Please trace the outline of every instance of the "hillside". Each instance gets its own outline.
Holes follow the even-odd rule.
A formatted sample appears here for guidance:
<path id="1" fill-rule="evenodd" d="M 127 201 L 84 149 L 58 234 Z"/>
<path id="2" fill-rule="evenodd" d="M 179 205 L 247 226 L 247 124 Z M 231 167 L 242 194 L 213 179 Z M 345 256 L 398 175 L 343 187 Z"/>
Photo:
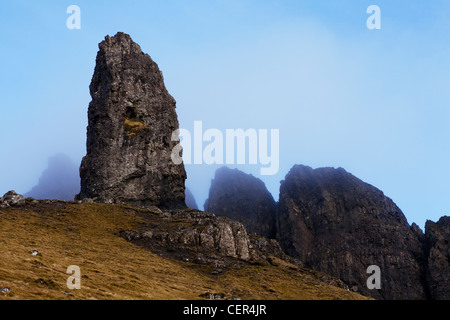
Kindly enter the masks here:
<path id="1" fill-rule="evenodd" d="M 157 219 L 164 213 L 136 208 L 128 205 L 83 203 L 55 201 L 39 201 L 27 199 L 26 204 L 14 207 L 0 208 L 0 250 L 2 254 L 0 265 L 0 299 L 205 299 L 209 299 L 209 293 L 218 294 L 223 298 L 258 299 L 366 299 L 357 294 L 330 284 L 330 277 L 320 273 L 299 267 L 277 258 L 269 259 L 270 263 L 240 263 L 216 273 L 214 266 L 181 261 L 158 255 L 125 239 L 120 233 L 125 230 L 140 230 L 148 221 L 145 216 Z M 81 270 L 81 290 L 69 290 L 65 284 L 69 276 L 66 272 L 69 265 L 78 265 Z"/>

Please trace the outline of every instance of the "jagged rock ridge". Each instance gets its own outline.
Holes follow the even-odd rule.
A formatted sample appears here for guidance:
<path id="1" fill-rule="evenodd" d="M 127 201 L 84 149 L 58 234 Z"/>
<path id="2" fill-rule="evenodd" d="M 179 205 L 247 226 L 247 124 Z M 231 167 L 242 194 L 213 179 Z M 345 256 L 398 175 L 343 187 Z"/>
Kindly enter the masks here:
<path id="1" fill-rule="evenodd" d="M 165 88 L 163 77 L 156 63 L 126 34 L 119 32 L 113 37 L 108 36 L 99 45 L 94 74 L 90 86 L 91 101 L 88 109 L 87 152 L 80 165 L 81 189 L 77 199 L 89 198 L 99 202 L 125 202 L 140 206 L 157 206 L 165 208 L 178 208 L 185 207 L 185 185 L 186 173 L 183 164 L 174 164 L 171 158 L 171 153 L 177 142 L 172 141 L 172 133 L 179 128 L 174 99 Z"/>
<path id="2" fill-rule="evenodd" d="M 212 181 L 209 193 L 209 197 L 204 206 L 205 210 L 213 213 L 219 216 L 224 216 L 243 223 L 249 233 L 254 233 L 267 238 L 275 238 L 275 224 L 276 202 L 261 180 L 253 176 L 240 171 L 237 169 L 231 169 L 227 167 L 222 167 L 216 171 L 215 177 Z"/>
<path id="3" fill-rule="evenodd" d="M 426 262 L 425 251 L 415 231 L 411 229 L 400 209 L 378 189 L 358 179 L 341 168 L 323 168 L 314 170 L 310 167 L 295 165 L 281 183 L 279 204 L 277 212 L 277 238 L 281 246 L 289 254 L 301 260 L 307 267 L 324 272 L 341 279 L 357 292 L 380 299 L 426 299 L 426 286 L 424 276 L 424 266 Z M 365 284 L 369 275 L 365 272 L 370 265 L 378 265 L 381 270 L 381 290 L 369 290 Z"/>

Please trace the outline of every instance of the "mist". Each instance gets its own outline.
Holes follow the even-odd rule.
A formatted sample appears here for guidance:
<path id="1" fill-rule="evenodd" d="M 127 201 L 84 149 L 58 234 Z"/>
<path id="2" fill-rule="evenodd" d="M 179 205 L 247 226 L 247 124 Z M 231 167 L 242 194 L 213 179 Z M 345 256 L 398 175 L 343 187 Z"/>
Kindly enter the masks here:
<path id="1" fill-rule="evenodd" d="M 78 1 L 82 12 L 81 30 L 68 30 L 65 25 L 66 7 L 53 3 L 15 2 L 1 4 L 0 25 L 5 32 L 0 56 L 0 84 L 5 89 L 1 104 L 0 151 L 0 194 L 13 189 L 22 194 L 41 184 L 40 180 L 53 181 L 48 159 L 59 153 L 65 154 L 73 164 L 71 171 L 77 173 L 82 158 L 85 154 L 87 111 L 90 100 L 89 89 L 99 42 L 118 31 L 127 32 L 161 68 L 168 90 L 175 99 L 180 127 L 193 131 L 194 121 L 202 121 L 204 127 L 217 129 L 225 135 L 226 129 L 279 129 L 279 172 L 266 176 L 260 175 L 260 165 L 229 165 L 261 179 L 277 201 L 280 182 L 295 163 L 314 167 L 340 167 L 380 189 L 401 208 L 410 223 L 415 222 L 422 227 L 427 219 L 436 220 L 450 212 L 448 193 L 450 189 L 450 126 L 450 90 L 450 51 L 448 15 L 450 8 L 448 2 L 421 3 L 378 1 L 383 17 L 381 30 L 367 30 L 366 4 L 354 0 L 340 5 L 324 0 L 295 2 L 285 1 L 228 1 L 168 2 L 144 1 L 131 4 L 112 2 L 107 6 L 87 1 Z M 207 198 L 210 184 L 216 169 L 223 165 L 187 164 L 187 185 L 200 209 Z"/>
<path id="2" fill-rule="evenodd" d="M 74 200 L 75 195 L 79 193 L 80 189 L 80 179 L 78 171 L 78 167 L 66 154 L 58 154 L 48 159 L 48 167 L 42 174 L 37 185 L 33 187 L 30 191 L 24 194 L 24 196 L 39 199 L 49 199 L 70 201 Z"/>

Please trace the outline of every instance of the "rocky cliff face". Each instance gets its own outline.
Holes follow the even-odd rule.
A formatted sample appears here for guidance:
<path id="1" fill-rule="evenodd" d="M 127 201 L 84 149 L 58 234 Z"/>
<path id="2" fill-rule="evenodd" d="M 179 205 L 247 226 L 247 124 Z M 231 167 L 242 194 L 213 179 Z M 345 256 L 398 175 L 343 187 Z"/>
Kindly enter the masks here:
<path id="1" fill-rule="evenodd" d="M 88 109 L 87 152 L 80 167 L 81 191 L 77 199 L 89 198 L 99 202 L 125 202 L 141 206 L 157 206 L 166 208 L 185 207 L 185 184 L 186 174 L 183 164 L 177 166 L 171 159 L 171 152 L 177 142 L 171 141 L 172 134 L 179 126 L 175 109 L 175 101 L 165 88 L 162 74 L 157 65 L 127 34 L 118 33 L 113 37 L 108 36 L 99 45 L 94 74 L 90 86 L 91 101 Z"/>
<path id="2" fill-rule="evenodd" d="M 185 198 L 186 206 L 189 208 L 194 209 L 198 209 L 198 206 L 194 196 L 191 191 L 187 188 L 185 190 Z"/>
<path id="3" fill-rule="evenodd" d="M 380 299 L 425 299 L 426 295 L 424 274 L 425 252 L 416 232 L 411 229 L 400 209 L 379 190 L 348 173 L 343 169 L 324 168 L 314 170 L 308 167 L 297 165 L 292 168 L 281 185 L 279 205 L 277 213 L 277 238 L 281 246 L 289 254 L 301 260 L 306 266 L 340 278 L 357 292 Z M 370 275 L 365 272 L 370 265 L 378 265 L 381 270 L 381 290 L 369 290 L 365 284 Z"/>
<path id="4" fill-rule="evenodd" d="M 216 171 L 215 177 L 212 181 L 209 193 L 209 197 L 205 203 L 205 210 L 213 213 L 219 216 L 225 216 L 231 219 L 241 222 L 246 228 L 248 232 L 257 234 L 267 238 L 275 238 L 275 221 L 276 203 L 262 181 L 254 176 L 244 173 L 236 169 L 230 169 L 226 167 L 222 167 Z"/>
<path id="5" fill-rule="evenodd" d="M 427 221 L 425 226 L 426 246 L 428 252 L 427 271 L 427 281 L 431 298 L 438 300 L 450 300 L 450 248 L 449 244 L 450 240 L 450 217 L 444 216 L 437 222 Z"/>

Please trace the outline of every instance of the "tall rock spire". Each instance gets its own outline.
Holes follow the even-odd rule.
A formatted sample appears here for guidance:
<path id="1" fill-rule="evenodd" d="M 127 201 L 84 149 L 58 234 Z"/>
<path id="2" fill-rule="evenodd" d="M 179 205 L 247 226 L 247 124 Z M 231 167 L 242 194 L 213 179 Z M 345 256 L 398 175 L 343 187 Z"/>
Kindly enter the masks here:
<path id="1" fill-rule="evenodd" d="M 90 86 L 91 101 L 89 105 L 87 135 L 87 155 L 83 158 L 80 169 L 81 191 L 77 199 L 91 198 L 99 202 L 125 202 L 141 206 L 159 206 L 163 208 L 174 208 L 185 207 L 185 186 L 186 172 L 183 164 L 175 165 L 171 159 L 171 151 L 177 142 L 171 141 L 172 134 L 179 126 L 175 108 L 176 102 L 166 89 L 161 71 L 149 55 L 143 53 L 139 45 L 134 42 L 129 35 L 119 32 L 113 37 L 108 36 L 99 45 L 94 74 Z"/>

